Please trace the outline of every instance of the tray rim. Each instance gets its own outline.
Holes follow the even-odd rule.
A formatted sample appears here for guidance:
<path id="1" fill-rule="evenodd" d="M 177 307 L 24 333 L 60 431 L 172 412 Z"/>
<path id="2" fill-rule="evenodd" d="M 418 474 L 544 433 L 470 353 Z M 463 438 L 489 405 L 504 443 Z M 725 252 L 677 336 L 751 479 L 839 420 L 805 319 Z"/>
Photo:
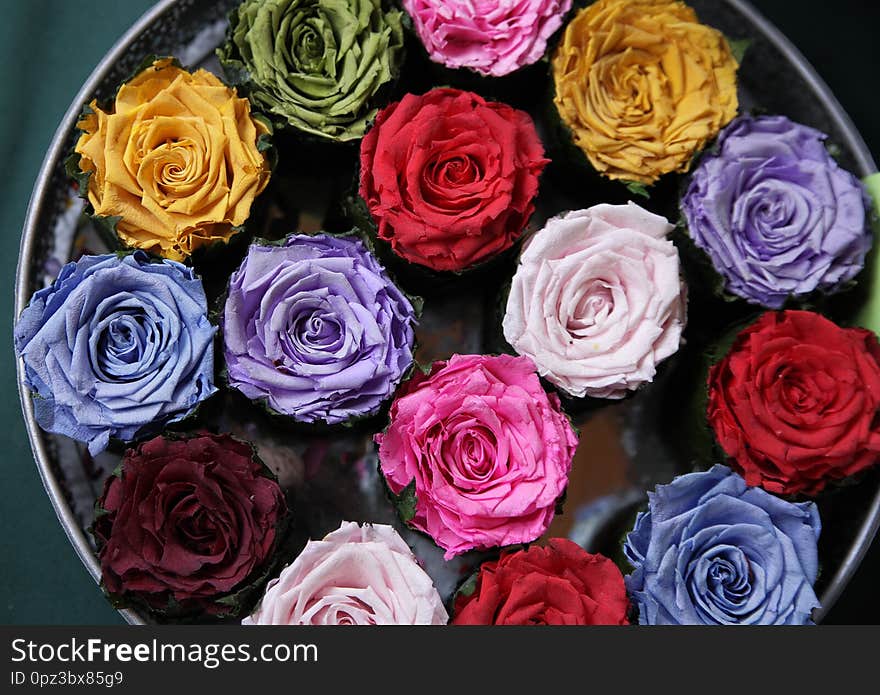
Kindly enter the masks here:
<path id="1" fill-rule="evenodd" d="M 160 0 L 131 25 L 103 57 L 79 90 L 58 125 L 42 162 L 30 197 L 23 227 L 16 270 L 14 322 L 30 301 L 28 271 L 37 238 L 37 224 L 51 179 L 51 173 L 65 157 L 65 145 L 81 111 L 82 106 L 95 91 L 112 67 L 147 28 L 182 0 Z M 877 172 L 877 164 L 853 121 L 822 77 L 791 41 L 747 0 L 724 0 L 784 55 L 808 86 L 821 100 L 830 118 L 844 136 L 861 175 L 866 176 Z M 16 359 L 16 367 L 19 397 L 32 452 L 42 483 L 64 532 L 79 558 L 98 585 L 102 576 L 97 559 L 66 498 L 60 482 L 53 473 L 42 431 L 36 422 L 32 395 L 24 385 L 24 367 L 22 359 Z M 849 583 L 864 558 L 880 526 L 880 487 L 878 487 L 861 526 L 834 577 L 825 590 L 821 607 L 817 610 L 816 622 L 820 624 Z M 146 624 L 144 617 L 133 609 L 117 609 L 128 624 Z"/>

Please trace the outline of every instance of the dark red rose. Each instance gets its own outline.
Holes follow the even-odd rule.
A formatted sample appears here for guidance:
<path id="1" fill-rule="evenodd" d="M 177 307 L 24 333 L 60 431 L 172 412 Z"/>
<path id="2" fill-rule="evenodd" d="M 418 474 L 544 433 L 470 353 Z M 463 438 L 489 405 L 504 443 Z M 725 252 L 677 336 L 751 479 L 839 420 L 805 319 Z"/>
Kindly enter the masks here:
<path id="1" fill-rule="evenodd" d="M 120 471 L 109 478 L 97 505 L 98 513 L 93 530 L 98 541 L 104 588 L 113 599 L 138 599 L 154 609 L 173 612 L 203 611 L 214 615 L 234 611 L 234 606 L 218 601 L 242 590 L 261 575 L 271 557 L 287 509 L 281 489 L 249 445 L 230 436 L 203 433 L 186 437 L 158 437 L 126 451 Z"/>
<path id="2" fill-rule="evenodd" d="M 548 162 L 531 116 L 504 104 L 487 102 L 477 94 L 446 88 L 433 90 L 421 96 L 410 94 L 380 112 L 361 145 L 360 193 L 378 227 L 378 233 L 403 259 L 439 271 L 461 271 L 485 261 L 510 248 L 523 232 L 533 211 L 541 173 Z"/>
<path id="3" fill-rule="evenodd" d="M 843 329 L 816 313 L 801 311 L 766 312 L 757 322 L 739 334 L 727 356 L 710 370 L 708 418 L 719 443 L 749 484 L 780 494 L 817 494 L 829 481 L 848 477 L 874 464 L 880 454 L 880 346 L 874 333 L 861 329 Z"/>
<path id="4" fill-rule="evenodd" d="M 558 538 L 549 540 L 546 547 L 533 546 L 526 550 L 505 553 L 496 561 L 484 563 L 478 572 L 476 588 L 469 597 L 460 592 L 455 601 L 453 624 L 464 625 L 626 625 L 629 605 L 622 574 L 615 564 L 604 556 L 590 554 L 570 540 Z"/>

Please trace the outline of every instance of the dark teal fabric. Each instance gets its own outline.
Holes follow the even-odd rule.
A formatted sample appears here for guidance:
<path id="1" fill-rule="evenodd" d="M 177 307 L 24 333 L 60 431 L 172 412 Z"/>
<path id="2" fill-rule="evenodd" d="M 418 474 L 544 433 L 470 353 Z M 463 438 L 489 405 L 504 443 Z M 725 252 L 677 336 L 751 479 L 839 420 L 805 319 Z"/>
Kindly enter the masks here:
<path id="1" fill-rule="evenodd" d="M 2 294 L 2 352 L 0 415 L 0 501 L 0 623 L 62 624 L 120 622 L 119 617 L 102 597 L 66 539 L 43 490 L 29 448 L 18 403 L 11 337 L 14 275 L 20 235 L 28 199 L 45 150 L 58 123 L 85 78 L 118 36 L 152 4 L 146 0 L 94 0 L 90 3 L 61 0 L 3 0 L 0 27 L 0 120 L 0 160 L 4 186 L 0 189 Z M 756 0 L 756 4 L 795 42 L 829 82 L 874 151 L 880 154 L 880 110 L 876 78 L 880 63 L 880 43 L 875 39 L 880 23 L 880 7 L 857 0 L 840 0 L 830 3 L 813 0 Z M 832 622 L 880 623 L 880 609 L 875 597 L 879 574 L 880 545 L 875 544 L 868 561 L 831 617 Z"/>
<path id="2" fill-rule="evenodd" d="M 11 333 L 15 269 L 21 230 L 29 197 L 45 151 L 62 116 L 86 78 L 112 44 L 152 3 L 147 0 L 72 2 L 65 0 L 4 0 L 0 25 L 0 120 L 0 152 L 4 182 L 0 199 L 0 271 L 2 275 L 2 342 L 0 379 L 4 396 L 0 402 L 0 500 L 0 619 L 3 623 L 54 624 L 79 623 L 115 624 L 122 621 L 109 603 L 105 601 L 65 536 L 43 489 L 31 454 L 18 401 Z"/>

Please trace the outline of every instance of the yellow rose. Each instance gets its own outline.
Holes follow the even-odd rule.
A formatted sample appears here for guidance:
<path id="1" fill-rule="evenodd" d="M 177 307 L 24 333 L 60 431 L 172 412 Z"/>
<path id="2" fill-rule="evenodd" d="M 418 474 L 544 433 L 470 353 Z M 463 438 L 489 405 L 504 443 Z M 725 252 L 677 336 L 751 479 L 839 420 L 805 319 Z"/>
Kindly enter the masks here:
<path id="1" fill-rule="evenodd" d="M 249 102 L 204 69 L 191 73 L 173 64 L 171 58 L 158 60 L 120 87 L 111 112 L 103 111 L 92 101 L 90 114 L 83 117 L 77 125 L 83 132 L 76 145 L 81 172 L 90 174 L 87 196 L 97 216 L 120 218 L 115 229 L 123 243 L 175 260 L 185 260 L 195 249 L 216 241 L 226 241 L 247 220 L 254 198 L 266 187 L 271 172 L 266 158 L 258 148 L 259 137 L 269 132 L 267 125 L 251 117 Z"/>
<path id="2" fill-rule="evenodd" d="M 553 60 L 556 106 L 563 122 L 570 128 L 575 144 L 584 152 L 595 169 L 609 178 L 651 184 L 667 173 L 687 170 L 693 156 L 736 115 L 738 107 L 736 84 L 737 63 L 723 34 L 698 22 L 695 12 L 684 3 L 667 0 L 600 0 L 580 11 L 567 27 Z"/>

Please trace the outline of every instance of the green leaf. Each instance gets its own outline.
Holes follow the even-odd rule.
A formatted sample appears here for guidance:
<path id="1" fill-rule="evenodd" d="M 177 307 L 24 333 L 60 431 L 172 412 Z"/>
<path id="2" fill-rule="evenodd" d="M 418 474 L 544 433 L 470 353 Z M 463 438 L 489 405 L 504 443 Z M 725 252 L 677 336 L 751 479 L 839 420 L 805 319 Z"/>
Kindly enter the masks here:
<path id="1" fill-rule="evenodd" d="M 404 293 L 409 300 L 412 306 L 417 317 L 421 317 L 423 313 L 425 301 L 421 296 L 407 293 Z"/>
<path id="2" fill-rule="evenodd" d="M 131 251 L 126 247 L 122 243 L 117 234 L 117 224 L 122 220 L 122 216 L 108 216 L 92 215 L 91 218 L 97 225 L 98 231 L 103 233 L 104 240 L 113 248 L 115 246 L 117 250 L 125 251 L 124 255 Z"/>
<path id="3" fill-rule="evenodd" d="M 270 134 L 263 133 L 258 139 L 256 144 L 258 152 L 262 153 L 272 148 L 273 146 Z"/>
<path id="4" fill-rule="evenodd" d="M 402 521 L 407 524 L 414 518 L 416 511 L 416 507 L 417 501 L 415 491 L 415 480 L 412 480 L 402 491 L 396 498 L 395 505 Z"/>
<path id="5" fill-rule="evenodd" d="M 423 375 L 429 376 L 433 369 L 433 361 L 426 364 L 422 363 L 417 360 L 414 360 L 414 367 L 421 371 Z"/>
<path id="6" fill-rule="evenodd" d="M 469 597 L 473 595 L 476 590 L 478 581 L 479 573 L 475 571 L 461 586 L 456 593 L 457 596 Z"/>
<path id="7" fill-rule="evenodd" d="M 651 196 L 648 188 L 644 183 L 632 182 L 626 182 L 626 187 L 633 195 L 645 198 L 646 199 L 650 199 Z"/>
<path id="8" fill-rule="evenodd" d="M 73 179 L 76 183 L 78 187 L 78 193 L 81 198 L 87 199 L 88 188 L 91 172 L 83 172 L 80 167 L 81 157 L 79 153 L 73 152 L 65 159 L 65 171 L 69 178 Z"/>
<path id="9" fill-rule="evenodd" d="M 727 38 L 731 53 L 738 63 L 741 65 L 747 52 L 752 43 L 752 39 L 733 39 Z"/>

